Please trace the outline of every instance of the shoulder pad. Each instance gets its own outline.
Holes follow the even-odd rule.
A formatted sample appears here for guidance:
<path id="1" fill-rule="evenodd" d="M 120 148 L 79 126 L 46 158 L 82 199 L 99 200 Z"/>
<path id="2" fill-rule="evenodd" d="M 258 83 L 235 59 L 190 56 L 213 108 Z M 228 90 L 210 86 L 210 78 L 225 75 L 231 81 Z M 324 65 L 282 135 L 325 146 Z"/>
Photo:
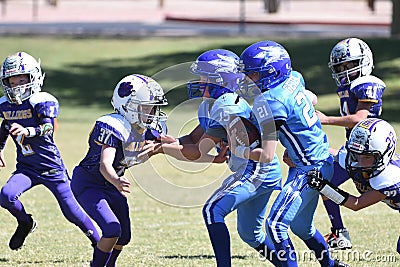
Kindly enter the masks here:
<path id="1" fill-rule="evenodd" d="M 350 90 L 363 84 L 377 84 L 381 86 L 386 87 L 385 83 L 380 79 L 374 76 L 370 75 L 368 76 L 366 76 L 360 77 L 356 79 L 351 83 Z"/>
<path id="2" fill-rule="evenodd" d="M 379 175 L 370 179 L 370 184 L 373 189 L 378 190 L 386 188 L 400 183 L 400 170 L 398 166 L 391 164 L 389 164 Z"/>
<path id="3" fill-rule="evenodd" d="M 29 99 L 29 103 L 30 102 L 32 106 L 34 106 L 39 103 L 44 102 L 54 102 L 58 104 L 58 100 L 52 95 L 46 92 L 36 92 L 38 93 L 34 93 Z"/>
<path id="4" fill-rule="evenodd" d="M 117 131 L 116 134 L 120 135 L 122 139 L 123 143 L 127 141 L 130 135 L 131 131 L 131 126 L 129 122 L 121 115 L 116 113 L 111 113 L 113 114 L 108 114 L 103 116 L 98 119 L 97 118 L 97 122 L 101 122 L 106 124 L 108 125 Z"/>
<path id="5" fill-rule="evenodd" d="M 6 96 L 2 96 L 0 99 L 0 104 L 7 102 L 9 101 L 7 99 Z"/>

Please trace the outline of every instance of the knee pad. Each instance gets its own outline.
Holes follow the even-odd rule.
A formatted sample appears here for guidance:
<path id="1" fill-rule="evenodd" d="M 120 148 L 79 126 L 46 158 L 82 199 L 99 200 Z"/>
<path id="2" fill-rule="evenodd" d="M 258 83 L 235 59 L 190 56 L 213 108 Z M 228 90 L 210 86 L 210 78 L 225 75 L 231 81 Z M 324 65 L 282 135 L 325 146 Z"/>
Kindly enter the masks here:
<path id="1" fill-rule="evenodd" d="M 113 238 L 117 237 L 120 238 L 121 236 L 121 227 L 120 223 L 114 222 L 104 225 L 101 225 L 100 228 L 101 228 L 103 237 L 108 238 Z"/>
<path id="2" fill-rule="evenodd" d="M 8 208 L 12 206 L 12 202 L 13 204 L 18 198 L 17 196 L 13 195 L 9 192 L 8 192 L 7 188 L 3 187 L 1 190 L 0 195 L 0 206 L 4 208 Z"/>
<path id="3" fill-rule="evenodd" d="M 258 233 L 253 232 L 255 231 L 244 231 L 243 229 L 239 229 L 239 226 L 238 228 L 238 233 L 241 239 L 251 247 L 255 248 L 261 244 L 265 238 L 265 234 L 260 232 Z"/>
<path id="4" fill-rule="evenodd" d="M 116 244 L 119 245 L 124 246 L 128 244 L 130 242 L 131 238 L 131 233 L 130 229 L 126 229 L 125 231 L 122 231 L 121 235 Z"/>
<path id="5" fill-rule="evenodd" d="M 316 230 L 314 226 L 306 227 L 305 228 L 303 224 L 296 224 L 294 223 L 290 225 L 292 232 L 301 239 L 304 240 L 306 240 L 312 238 L 315 233 Z"/>

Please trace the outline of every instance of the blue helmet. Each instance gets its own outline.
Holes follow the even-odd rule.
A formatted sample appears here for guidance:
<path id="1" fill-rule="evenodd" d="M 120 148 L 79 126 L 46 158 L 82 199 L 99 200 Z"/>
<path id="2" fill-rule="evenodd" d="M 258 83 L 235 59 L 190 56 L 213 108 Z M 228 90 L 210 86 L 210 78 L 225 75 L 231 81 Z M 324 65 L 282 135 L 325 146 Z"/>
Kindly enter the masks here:
<path id="1" fill-rule="evenodd" d="M 254 82 L 253 86 L 257 86 L 259 91 L 263 92 L 273 88 L 287 79 L 290 75 L 292 70 L 290 56 L 283 46 L 273 41 L 265 40 L 251 45 L 244 50 L 240 57 L 239 70 L 246 75 L 257 72 L 259 75 L 259 79 Z"/>
<path id="2" fill-rule="evenodd" d="M 243 74 L 238 73 L 238 69 L 239 57 L 234 53 L 228 50 L 220 49 L 214 49 L 202 53 L 190 67 L 190 73 L 207 78 L 203 81 L 195 80 L 190 80 L 187 85 L 188 89 L 189 98 L 203 97 L 205 90 L 207 87 L 211 98 L 217 99 L 220 96 L 226 93 L 235 91 L 238 81 L 243 78 Z"/>

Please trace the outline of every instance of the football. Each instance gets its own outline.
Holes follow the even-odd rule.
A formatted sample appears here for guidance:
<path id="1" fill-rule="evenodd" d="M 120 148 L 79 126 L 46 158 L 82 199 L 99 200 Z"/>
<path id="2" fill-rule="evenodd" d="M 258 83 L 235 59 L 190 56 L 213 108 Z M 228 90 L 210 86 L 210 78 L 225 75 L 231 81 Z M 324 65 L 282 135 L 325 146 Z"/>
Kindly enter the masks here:
<path id="1" fill-rule="evenodd" d="M 253 148 L 261 146 L 261 136 L 256 126 L 246 119 L 242 117 L 236 117 L 232 119 L 228 125 L 227 133 L 229 137 L 230 142 L 235 142 L 235 146 L 245 146 Z M 232 139 L 234 135 L 234 141 Z M 235 135 L 232 133 L 235 132 Z"/>

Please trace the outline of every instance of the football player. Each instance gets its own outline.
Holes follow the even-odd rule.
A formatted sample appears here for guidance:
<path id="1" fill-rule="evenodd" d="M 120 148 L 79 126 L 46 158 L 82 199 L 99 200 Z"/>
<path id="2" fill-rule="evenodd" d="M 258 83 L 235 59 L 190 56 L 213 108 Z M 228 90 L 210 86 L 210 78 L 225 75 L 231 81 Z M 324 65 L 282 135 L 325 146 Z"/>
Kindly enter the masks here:
<path id="1" fill-rule="evenodd" d="M 203 207 L 203 217 L 207 228 L 218 266 L 231 266 L 230 238 L 228 229 L 225 223 L 225 217 L 233 211 L 237 210 L 237 228 L 239 235 L 243 241 L 263 255 L 269 255 L 273 247 L 262 227 L 268 201 L 273 191 L 281 189 L 281 171 L 278 158 L 275 154 L 270 163 L 261 163 L 236 157 L 231 154 L 228 164 L 233 174 L 226 178 L 220 187 L 212 194 Z M 238 56 L 230 51 L 222 49 L 216 49 L 203 52 L 191 66 L 190 71 L 200 78 L 188 82 L 189 98 L 200 97 L 204 98 L 198 109 L 199 125 L 189 134 L 178 139 L 180 145 L 174 149 L 173 145 L 162 145 L 165 154 L 174 155 L 182 154 L 184 160 L 198 160 L 201 155 L 206 155 L 212 149 L 222 143 L 227 144 L 229 124 L 238 117 L 244 118 L 256 123 L 250 107 L 246 101 L 233 92 L 238 82 L 243 76 L 237 73 Z M 225 162 L 226 149 L 223 144 L 217 157 L 210 156 L 209 161 L 218 163 Z M 280 264 L 276 258 L 268 258 L 276 264 Z"/>
<path id="2" fill-rule="evenodd" d="M 152 134 L 151 125 L 162 125 L 167 119 L 166 114 L 160 110 L 167 103 L 163 90 L 159 84 L 151 78 L 141 75 L 133 74 L 125 77 L 119 81 L 114 90 L 112 101 L 115 113 L 104 115 L 97 119 L 88 139 L 89 149 L 83 160 L 74 168 L 71 185 L 74 194 L 81 205 L 89 215 L 99 226 L 102 232 L 102 236 L 94 250 L 91 266 L 115 266 L 116 261 L 124 246 L 128 244 L 131 238 L 131 228 L 128 203 L 126 196 L 130 191 L 130 182 L 124 174 L 125 170 L 130 167 L 145 161 L 147 157 L 139 157 L 140 152 L 146 154 L 155 148 L 155 142 L 146 142 L 158 133 Z"/>
<path id="3" fill-rule="evenodd" d="M 400 210 L 400 158 L 395 152 L 396 148 L 397 136 L 393 128 L 390 124 L 383 120 L 375 118 L 369 118 L 359 122 L 352 130 L 348 140 L 344 149 L 340 150 L 337 156 L 340 166 L 345 169 L 353 181 L 358 191 L 361 195 L 357 197 L 349 194 L 326 180 L 317 172 L 311 172 L 309 176 L 309 185 L 314 188 L 337 204 L 342 205 L 352 210 L 357 211 L 372 205 L 381 201 L 385 203 L 391 208 L 396 210 Z M 397 243 L 397 252 L 400 253 L 400 236 Z"/>
<path id="4" fill-rule="evenodd" d="M 326 135 L 322 130 L 321 126 L 312 104 L 305 91 L 303 77 L 299 72 L 292 70 L 290 56 L 283 46 L 273 41 L 267 40 L 250 45 L 242 53 L 240 59 L 240 70 L 247 75 L 239 87 L 238 93 L 245 97 L 254 99 L 253 110 L 262 130 L 262 148 L 253 148 L 242 146 L 232 147 L 233 153 L 239 157 L 267 163 L 274 159 L 278 139 L 287 150 L 290 158 L 295 165 L 289 173 L 286 183 L 276 199 L 268 216 L 266 229 L 274 244 L 281 261 L 279 266 L 297 266 L 296 253 L 288 233 L 288 228 L 303 240 L 307 246 L 314 252 L 322 267 L 345 266 L 347 265 L 332 258 L 324 238 L 313 224 L 313 218 L 318 201 L 318 194 L 307 185 L 307 172 L 312 169 L 319 169 L 329 180 L 333 172 L 333 157 L 328 150 L 329 146 Z"/>
<path id="5" fill-rule="evenodd" d="M 70 187 L 70 180 L 58 149 L 54 143 L 53 136 L 54 122 L 59 113 L 59 104 L 57 99 L 49 93 L 41 92 L 44 78 L 39 62 L 30 55 L 24 52 L 18 52 L 7 57 L 4 61 L 1 68 L 0 80 L 4 96 L 0 98 L 0 115 L 3 119 L 0 128 L 0 167 L 5 167 L 6 163 L 4 157 L 4 146 L 10 134 L 16 146 L 17 162 L 16 169 L 1 190 L 0 197 L 0 205 L 11 213 L 17 220 L 18 226 L 9 243 L 9 247 L 13 250 L 21 249 L 28 234 L 34 231 L 38 223 L 32 218 L 31 214 L 27 214 L 19 198 L 24 192 L 37 185 L 41 184 L 50 190 L 57 200 L 63 214 L 68 220 L 78 226 L 88 237 L 93 245 L 100 239 L 95 227 L 90 219 L 76 201 Z"/>
<path id="6" fill-rule="evenodd" d="M 368 45 L 362 40 L 355 38 L 347 38 L 337 43 L 333 48 L 331 52 L 329 66 L 332 72 L 332 76 L 336 82 L 338 87 L 337 91 L 340 101 L 340 110 L 341 116 L 327 116 L 319 111 L 315 111 L 323 125 L 332 125 L 341 126 L 346 128 L 346 137 L 347 139 L 352 128 L 360 121 L 367 118 L 379 118 L 382 110 L 382 97 L 385 87 L 385 83 L 377 77 L 371 75 L 373 68 L 373 55 Z M 352 248 L 351 240 L 348 232 L 344 225 L 341 217 L 339 205 L 324 197 L 324 205 L 328 213 L 331 223 L 331 233 L 325 236 L 328 245 L 333 249 L 347 249 Z M 334 174 L 331 182 L 336 186 L 340 185 L 350 178 L 344 169 L 336 161 L 334 164 Z M 335 155 L 338 151 L 332 150 Z"/>

